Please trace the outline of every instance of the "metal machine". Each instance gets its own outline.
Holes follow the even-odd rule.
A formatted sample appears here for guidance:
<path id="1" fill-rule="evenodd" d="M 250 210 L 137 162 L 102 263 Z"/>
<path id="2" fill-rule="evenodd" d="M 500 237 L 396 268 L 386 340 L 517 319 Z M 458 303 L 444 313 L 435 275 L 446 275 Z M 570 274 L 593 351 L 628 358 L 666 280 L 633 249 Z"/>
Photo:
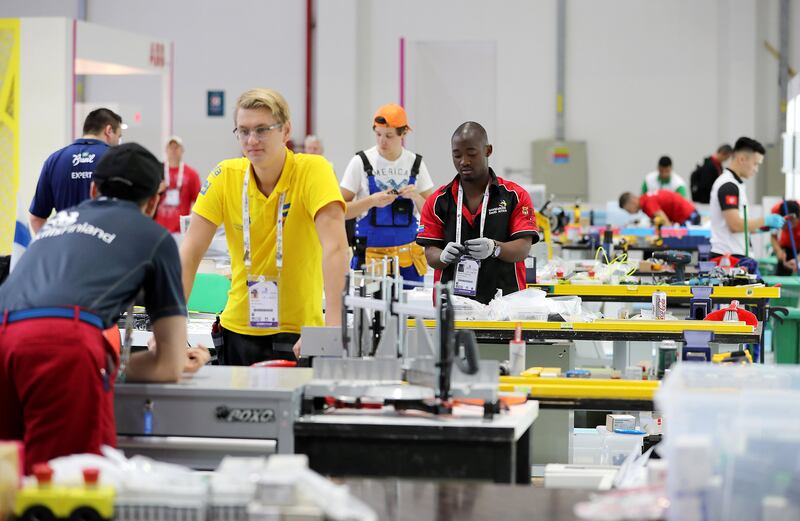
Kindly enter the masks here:
<path id="1" fill-rule="evenodd" d="M 303 389 L 303 411 L 309 413 L 318 412 L 328 407 L 368 408 L 390 406 L 397 410 L 415 409 L 434 414 L 450 414 L 453 399 L 479 400 L 483 403 L 485 416 L 490 417 L 500 409 L 497 391 L 498 361 L 480 361 L 473 331 L 455 331 L 451 286 L 438 284 L 434 289 L 435 303 L 431 305 L 408 303 L 403 280 L 399 275 L 389 276 L 385 261 L 382 276 L 364 276 L 351 273 L 348 278 L 347 290 L 343 296 L 343 324 L 347 324 L 349 311 L 353 316 L 353 325 L 340 328 L 303 327 L 302 355 L 313 357 L 313 378 Z M 426 318 L 435 320 L 435 327 L 429 331 L 421 321 Z M 416 319 L 414 329 L 408 329 L 409 319 Z"/>
<path id="2" fill-rule="evenodd" d="M 293 426 L 300 411 L 301 387 L 311 379 L 311 369 L 264 368 L 205 366 L 198 372 L 175 384 L 118 383 L 115 389 L 114 403 L 119 448 L 129 456 L 139 454 L 200 469 L 214 469 L 225 455 L 256 456 L 273 453 L 294 453 Z"/>

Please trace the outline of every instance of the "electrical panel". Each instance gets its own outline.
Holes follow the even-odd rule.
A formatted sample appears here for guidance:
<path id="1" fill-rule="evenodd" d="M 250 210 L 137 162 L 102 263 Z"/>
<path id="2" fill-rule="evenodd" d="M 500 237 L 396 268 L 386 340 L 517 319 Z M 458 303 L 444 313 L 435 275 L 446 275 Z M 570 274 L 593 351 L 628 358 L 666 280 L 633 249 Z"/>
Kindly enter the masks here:
<path id="1" fill-rule="evenodd" d="M 548 140 L 537 140 L 532 142 L 532 179 L 534 183 L 546 185 L 548 194 L 554 194 L 558 201 L 580 199 L 584 201 L 588 200 L 588 176 L 587 143 L 582 141 Z"/>

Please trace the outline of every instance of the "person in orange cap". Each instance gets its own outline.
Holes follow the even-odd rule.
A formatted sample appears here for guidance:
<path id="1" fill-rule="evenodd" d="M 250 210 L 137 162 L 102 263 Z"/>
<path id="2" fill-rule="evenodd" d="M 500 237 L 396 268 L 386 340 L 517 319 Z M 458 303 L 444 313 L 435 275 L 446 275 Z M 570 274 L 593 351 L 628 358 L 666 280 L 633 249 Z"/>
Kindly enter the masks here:
<path id="1" fill-rule="evenodd" d="M 420 155 L 404 149 L 402 138 L 411 130 L 405 110 L 398 104 L 386 104 L 377 109 L 373 117 L 372 125 L 377 146 L 359 152 L 350 160 L 340 184 L 341 192 L 347 204 L 346 219 L 355 219 L 355 232 L 350 244 L 354 246 L 352 267 L 356 269 L 389 258 L 399 257 L 400 272 L 405 280 L 421 281 L 427 270 L 424 249 L 414 242 L 418 227 L 418 216 L 434 186 L 427 168 Z"/>

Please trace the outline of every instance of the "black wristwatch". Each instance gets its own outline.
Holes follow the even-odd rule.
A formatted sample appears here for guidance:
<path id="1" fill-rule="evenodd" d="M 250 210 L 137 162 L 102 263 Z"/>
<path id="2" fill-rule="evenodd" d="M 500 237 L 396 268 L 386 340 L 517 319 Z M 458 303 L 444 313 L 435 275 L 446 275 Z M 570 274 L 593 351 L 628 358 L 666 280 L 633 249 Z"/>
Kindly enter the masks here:
<path id="1" fill-rule="evenodd" d="M 491 257 L 495 258 L 499 258 L 499 257 L 501 253 L 501 247 L 499 243 L 495 240 L 494 243 L 494 249 L 491 255 Z"/>

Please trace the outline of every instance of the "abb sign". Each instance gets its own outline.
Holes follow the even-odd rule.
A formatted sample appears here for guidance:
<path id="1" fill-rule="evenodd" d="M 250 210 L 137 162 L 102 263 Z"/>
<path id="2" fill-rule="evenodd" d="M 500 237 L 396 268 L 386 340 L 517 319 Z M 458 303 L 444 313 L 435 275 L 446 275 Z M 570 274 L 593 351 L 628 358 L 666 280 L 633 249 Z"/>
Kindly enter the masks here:
<path id="1" fill-rule="evenodd" d="M 165 45 L 162 43 L 154 43 L 156 42 L 150 44 L 150 51 L 149 62 L 152 66 L 157 67 L 163 67 L 165 64 Z"/>

